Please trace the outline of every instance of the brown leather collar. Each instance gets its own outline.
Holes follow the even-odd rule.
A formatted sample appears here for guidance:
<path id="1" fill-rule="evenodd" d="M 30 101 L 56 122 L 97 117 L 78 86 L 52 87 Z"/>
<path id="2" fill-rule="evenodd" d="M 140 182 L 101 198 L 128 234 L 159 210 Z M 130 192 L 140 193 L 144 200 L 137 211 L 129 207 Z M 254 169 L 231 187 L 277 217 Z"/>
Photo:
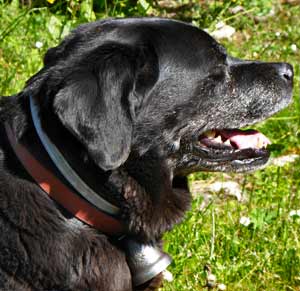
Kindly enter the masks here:
<path id="1" fill-rule="evenodd" d="M 121 221 L 114 217 L 98 209 L 93 205 L 84 199 L 69 186 L 65 183 L 62 182 L 60 178 L 46 167 L 27 149 L 25 145 L 19 142 L 10 126 L 6 122 L 5 127 L 8 138 L 13 150 L 20 161 L 29 174 L 44 191 L 53 199 L 80 220 L 94 228 L 111 235 L 119 235 L 125 233 L 125 228 Z M 45 158 L 49 160 L 49 156 Z"/>

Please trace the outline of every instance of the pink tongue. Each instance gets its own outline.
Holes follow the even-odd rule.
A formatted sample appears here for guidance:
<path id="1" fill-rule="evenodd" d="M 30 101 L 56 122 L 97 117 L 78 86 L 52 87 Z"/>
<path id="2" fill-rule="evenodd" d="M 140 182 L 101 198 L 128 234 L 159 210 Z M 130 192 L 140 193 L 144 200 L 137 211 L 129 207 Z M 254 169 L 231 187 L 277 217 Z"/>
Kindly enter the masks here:
<path id="1" fill-rule="evenodd" d="M 255 130 L 249 129 L 251 130 L 244 130 L 244 131 L 237 129 L 231 129 L 227 130 L 228 129 L 220 131 L 220 134 L 223 138 L 228 139 L 239 149 L 252 148 L 266 148 L 268 144 L 271 144 L 270 140 L 264 135 L 261 133 Z"/>

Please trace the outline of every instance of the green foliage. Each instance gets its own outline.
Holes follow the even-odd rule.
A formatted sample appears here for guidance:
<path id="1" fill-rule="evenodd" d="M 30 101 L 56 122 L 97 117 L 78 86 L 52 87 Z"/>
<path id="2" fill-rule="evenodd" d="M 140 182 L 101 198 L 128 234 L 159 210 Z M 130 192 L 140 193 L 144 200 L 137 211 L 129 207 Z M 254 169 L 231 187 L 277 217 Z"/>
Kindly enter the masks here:
<path id="1" fill-rule="evenodd" d="M 241 203 L 234 200 L 228 200 L 209 204 L 204 211 L 199 211 L 200 197 L 196 198 L 193 204 L 193 209 L 188 213 L 185 223 L 166 236 L 167 245 L 166 249 L 173 254 L 175 263 L 171 266 L 176 281 L 167 285 L 164 290 L 205 290 L 200 287 L 205 285 L 205 274 L 202 267 L 209 263 L 219 282 L 227 284 L 228 290 L 241 290 L 245 291 L 262 290 L 298 290 L 300 266 L 299 254 L 300 248 L 299 237 L 300 217 L 291 217 L 289 214 L 292 209 L 299 209 L 300 203 L 300 181 L 299 177 L 300 169 L 299 163 L 295 167 L 291 165 L 280 169 L 273 166 L 265 170 L 252 174 L 244 175 L 239 184 L 246 185 L 243 195 L 248 196 L 247 202 Z M 248 226 L 242 225 L 239 221 L 242 216 L 249 217 L 251 222 Z M 234 174 L 229 178 L 221 174 L 214 174 L 218 180 L 234 179 Z M 212 228 L 215 228 L 215 237 L 212 241 Z"/>
<path id="2" fill-rule="evenodd" d="M 75 27 L 81 23 L 107 17 L 140 16 L 162 16 L 185 20 L 212 31 L 216 28 L 216 24 L 221 21 L 233 26 L 237 31 L 232 40 L 222 41 L 229 53 L 237 57 L 248 59 L 259 59 L 269 61 L 287 61 L 293 64 L 295 72 L 294 102 L 287 109 L 255 127 L 270 137 L 273 142 L 271 148 L 273 157 L 291 153 L 300 154 L 300 104 L 299 100 L 300 66 L 300 7 L 284 4 L 277 1 L 258 0 L 252 1 L 241 0 L 229 1 L 181 0 L 177 1 L 167 0 L 98 0 L 50 0 L 26 1 L 32 4 L 22 5 L 23 1 L 0 1 L 0 95 L 9 95 L 19 92 L 27 79 L 42 67 L 42 58 L 48 48 L 56 45 Z M 209 264 L 219 281 L 227 285 L 227 290 L 257 291 L 262 290 L 300 290 L 300 217 L 289 215 L 290 211 L 300 209 L 300 165 L 299 160 L 294 164 L 280 168 L 273 166 L 246 176 L 203 173 L 197 173 L 190 176 L 190 182 L 198 180 L 238 180 L 247 199 L 243 203 L 230 199 L 218 200 L 207 205 L 205 209 L 198 209 L 204 199 L 198 196 L 194 200 L 192 210 L 187 214 L 185 222 L 166 235 L 166 250 L 175 258 L 170 270 L 174 274 L 175 282 L 165 284 L 164 291 L 179 290 L 205 290 L 205 264 Z M 242 216 L 248 217 L 251 222 L 247 227 L 239 223 Z M 231 9 L 240 5 L 244 9 L 234 14 Z M 294 49 L 295 44 L 299 49 Z"/>

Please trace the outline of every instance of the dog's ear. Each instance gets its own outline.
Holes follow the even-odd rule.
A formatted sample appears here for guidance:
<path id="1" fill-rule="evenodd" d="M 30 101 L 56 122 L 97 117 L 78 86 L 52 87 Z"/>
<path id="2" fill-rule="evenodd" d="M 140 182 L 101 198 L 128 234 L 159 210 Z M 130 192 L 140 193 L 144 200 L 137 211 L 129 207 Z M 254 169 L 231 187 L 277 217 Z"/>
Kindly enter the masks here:
<path id="1" fill-rule="evenodd" d="M 130 152 L 134 119 L 146 90 L 157 79 L 156 72 L 148 69 L 156 65 L 147 56 L 144 49 L 138 49 L 118 44 L 109 44 L 101 46 L 87 55 L 81 58 L 80 62 L 75 64 L 61 88 L 54 97 L 53 104 L 54 111 L 58 116 L 63 125 L 85 146 L 92 159 L 104 170 L 110 170 L 116 168 L 126 161 Z"/>

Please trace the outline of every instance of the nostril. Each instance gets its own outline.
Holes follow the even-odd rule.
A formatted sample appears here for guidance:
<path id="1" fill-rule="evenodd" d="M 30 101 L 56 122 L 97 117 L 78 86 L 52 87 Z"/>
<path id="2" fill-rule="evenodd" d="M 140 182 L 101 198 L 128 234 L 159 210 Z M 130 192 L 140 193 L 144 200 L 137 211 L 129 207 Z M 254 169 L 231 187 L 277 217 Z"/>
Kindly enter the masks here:
<path id="1" fill-rule="evenodd" d="M 292 78 L 291 74 L 283 74 L 283 76 L 286 80 L 290 81 Z"/>
<path id="2" fill-rule="evenodd" d="M 287 64 L 283 64 L 280 70 L 280 72 L 283 78 L 287 80 L 288 81 L 292 81 L 294 73 L 293 75 L 293 69 L 291 65 Z"/>

